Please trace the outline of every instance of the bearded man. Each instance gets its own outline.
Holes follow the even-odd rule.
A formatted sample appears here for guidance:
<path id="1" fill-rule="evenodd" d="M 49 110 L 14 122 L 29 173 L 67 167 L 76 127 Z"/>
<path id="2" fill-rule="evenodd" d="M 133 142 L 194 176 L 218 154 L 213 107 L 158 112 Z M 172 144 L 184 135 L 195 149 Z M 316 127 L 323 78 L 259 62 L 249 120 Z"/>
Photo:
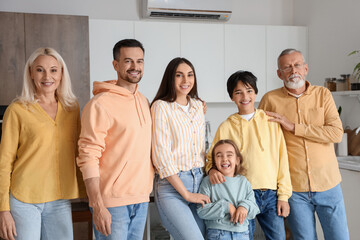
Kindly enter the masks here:
<path id="1" fill-rule="evenodd" d="M 315 219 L 315 211 L 318 216 L 322 227 L 325 239 L 349 239 L 349 235 L 342 192 L 340 184 L 341 177 L 333 144 L 341 141 L 343 132 L 342 124 L 332 96 L 329 90 L 320 86 L 313 86 L 305 79 L 308 72 L 308 67 L 301 52 L 295 49 L 286 49 L 279 55 L 277 75 L 284 82 L 284 87 L 268 92 L 261 100 L 259 108 L 265 110 L 272 118 L 268 121 L 274 121 L 280 123 L 282 127 L 288 152 L 289 166 L 293 192 L 289 200 L 290 214 L 287 219 L 294 239 L 317 239 Z"/>

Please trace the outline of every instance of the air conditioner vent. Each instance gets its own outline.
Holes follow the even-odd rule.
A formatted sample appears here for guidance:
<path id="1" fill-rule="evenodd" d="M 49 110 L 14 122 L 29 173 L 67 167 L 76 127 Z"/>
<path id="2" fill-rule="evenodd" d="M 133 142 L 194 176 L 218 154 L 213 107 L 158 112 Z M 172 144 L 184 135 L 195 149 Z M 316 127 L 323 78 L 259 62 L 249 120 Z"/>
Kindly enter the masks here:
<path id="1" fill-rule="evenodd" d="M 203 19 L 214 19 L 216 20 L 220 18 L 220 15 L 206 14 L 202 14 L 196 13 L 198 14 L 187 13 L 183 13 L 165 12 L 151 12 L 150 15 L 150 17 L 161 17 L 180 18 L 184 18 Z"/>
<path id="2" fill-rule="evenodd" d="M 142 0 L 143 10 L 143 18 L 183 18 L 193 19 L 221 21 L 228 21 L 231 17 L 232 12 L 231 9 L 231 4 L 232 0 Z"/>

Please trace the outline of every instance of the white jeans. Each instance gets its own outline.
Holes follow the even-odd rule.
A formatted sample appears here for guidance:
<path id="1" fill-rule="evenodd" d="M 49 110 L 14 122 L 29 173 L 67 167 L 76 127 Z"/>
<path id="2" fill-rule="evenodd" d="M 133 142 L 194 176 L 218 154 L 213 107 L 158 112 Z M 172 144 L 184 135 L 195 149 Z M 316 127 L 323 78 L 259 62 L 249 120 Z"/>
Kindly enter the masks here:
<path id="1" fill-rule="evenodd" d="M 71 209 L 71 205 L 69 200 L 57 200 L 55 201 L 37 204 L 31 204 L 22 202 L 18 200 L 10 193 L 10 210 L 15 222 L 17 234 L 16 240 L 72 240 L 73 238 L 72 218 Z"/>

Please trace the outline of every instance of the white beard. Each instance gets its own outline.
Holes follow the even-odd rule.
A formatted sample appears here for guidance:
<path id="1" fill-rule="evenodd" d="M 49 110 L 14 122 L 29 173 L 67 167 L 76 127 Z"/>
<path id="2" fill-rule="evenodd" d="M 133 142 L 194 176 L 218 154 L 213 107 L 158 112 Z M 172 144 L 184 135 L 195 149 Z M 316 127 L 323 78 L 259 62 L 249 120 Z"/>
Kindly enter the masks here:
<path id="1" fill-rule="evenodd" d="M 288 81 L 285 81 L 285 86 L 290 89 L 298 89 L 304 86 L 305 82 L 305 81 L 300 75 L 294 74 L 292 75 L 288 78 Z"/>

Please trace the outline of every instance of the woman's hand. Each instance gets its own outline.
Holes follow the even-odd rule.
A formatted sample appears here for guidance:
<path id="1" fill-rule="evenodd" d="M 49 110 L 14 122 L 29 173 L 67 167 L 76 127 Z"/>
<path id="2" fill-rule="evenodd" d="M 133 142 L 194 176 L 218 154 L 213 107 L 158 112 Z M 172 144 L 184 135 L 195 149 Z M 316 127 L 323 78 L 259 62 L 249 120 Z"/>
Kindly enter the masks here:
<path id="1" fill-rule="evenodd" d="M 241 206 L 239 206 L 236 210 L 235 214 L 236 215 L 229 220 L 235 224 L 238 222 L 241 224 L 243 224 L 243 223 L 246 218 L 248 212 L 247 209 Z"/>
<path id="2" fill-rule="evenodd" d="M 187 192 L 184 197 L 185 200 L 189 202 L 194 203 L 202 204 L 202 207 L 204 207 L 204 205 L 209 203 L 211 202 L 209 197 L 206 195 L 198 193 L 195 193 Z"/>
<path id="3" fill-rule="evenodd" d="M 209 172 L 209 177 L 210 183 L 214 185 L 215 184 L 219 184 L 225 182 L 225 178 L 223 174 L 217 170 L 215 169 L 211 169 Z"/>
<path id="4" fill-rule="evenodd" d="M 17 236 L 15 224 L 14 220 L 10 212 L 11 211 L 0 211 L 0 238 L 8 240 L 15 240 L 14 236 Z"/>

